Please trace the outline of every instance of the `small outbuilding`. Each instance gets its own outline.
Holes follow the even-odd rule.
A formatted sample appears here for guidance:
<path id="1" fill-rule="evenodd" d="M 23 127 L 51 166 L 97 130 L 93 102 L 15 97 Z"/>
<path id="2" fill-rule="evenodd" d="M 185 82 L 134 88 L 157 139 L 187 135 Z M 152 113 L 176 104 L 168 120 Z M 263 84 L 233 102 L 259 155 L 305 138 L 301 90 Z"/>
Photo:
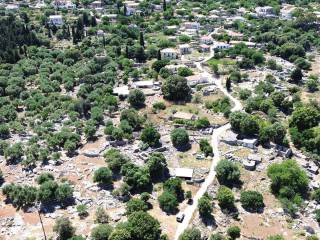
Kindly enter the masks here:
<path id="1" fill-rule="evenodd" d="M 172 115 L 173 120 L 177 119 L 188 120 L 196 120 L 197 118 L 197 116 L 191 113 L 183 112 L 177 112 Z"/>
<path id="2" fill-rule="evenodd" d="M 183 179 L 187 180 L 191 180 L 193 176 L 193 169 L 187 168 L 175 168 L 174 173 L 175 177 L 183 178 Z"/>
<path id="3" fill-rule="evenodd" d="M 146 80 L 144 81 L 137 81 L 133 83 L 134 87 L 139 88 L 153 88 L 154 84 L 155 83 L 151 80 Z"/>
<path id="4" fill-rule="evenodd" d="M 241 145 L 248 148 L 254 149 L 256 146 L 258 142 L 258 140 L 256 139 L 241 139 L 243 140 L 239 140 L 239 145 Z"/>
<path id="5" fill-rule="evenodd" d="M 115 87 L 113 90 L 113 94 L 114 94 L 120 97 L 127 97 L 129 94 L 129 90 L 128 86 L 123 86 L 119 87 Z"/>
<path id="6" fill-rule="evenodd" d="M 62 26 L 64 22 L 62 16 L 63 15 L 53 15 L 49 16 L 49 24 L 57 26 Z"/>

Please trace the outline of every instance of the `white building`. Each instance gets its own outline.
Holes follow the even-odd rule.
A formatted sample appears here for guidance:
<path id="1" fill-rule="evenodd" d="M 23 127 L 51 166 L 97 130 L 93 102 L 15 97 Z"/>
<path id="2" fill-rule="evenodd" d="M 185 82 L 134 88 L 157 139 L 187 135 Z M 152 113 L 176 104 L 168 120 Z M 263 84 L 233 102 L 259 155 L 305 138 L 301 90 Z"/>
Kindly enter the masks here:
<path id="1" fill-rule="evenodd" d="M 17 4 L 8 4 L 5 8 L 6 11 L 9 12 L 13 12 L 18 11 L 19 7 Z"/>
<path id="2" fill-rule="evenodd" d="M 163 8 L 161 4 L 153 4 L 154 11 L 159 12 L 163 10 Z"/>
<path id="3" fill-rule="evenodd" d="M 126 15 L 128 16 L 133 15 L 137 12 L 139 5 L 139 3 L 132 1 L 125 1 L 124 4 L 126 7 Z"/>
<path id="4" fill-rule="evenodd" d="M 170 60 L 177 59 L 178 55 L 178 51 L 176 49 L 172 48 L 165 48 L 167 49 L 163 49 L 160 51 L 161 57 L 161 59 L 166 59 Z"/>
<path id="5" fill-rule="evenodd" d="M 254 149 L 258 143 L 258 140 L 256 139 L 241 139 L 243 140 L 238 140 L 239 145 L 241 145 L 248 148 Z"/>
<path id="6" fill-rule="evenodd" d="M 113 90 L 113 94 L 114 94 L 120 97 L 127 97 L 129 94 L 129 90 L 128 86 L 123 86 L 119 87 L 115 87 Z"/>
<path id="7" fill-rule="evenodd" d="M 102 2 L 97 0 L 98 1 L 92 1 L 94 2 L 90 3 L 90 8 L 95 9 L 103 7 L 102 6 Z"/>
<path id="8" fill-rule="evenodd" d="M 200 23 L 196 22 L 187 22 L 183 23 L 184 28 L 187 29 L 191 29 L 200 30 Z"/>
<path id="9" fill-rule="evenodd" d="M 255 11 L 258 17 L 262 17 L 266 18 L 275 16 L 274 15 L 274 12 L 272 7 L 270 6 L 267 6 L 263 7 L 257 7 L 256 6 Z"/>
<path id="10" fill-rule="evenodd" d="M 49 24 L 57 26 L 62 26 L 64 22 L 62 16 L 60 15 L 53 15 L 49 16 Z"/>
<path id="11" fill-rule="evenodd" d="M 38 2 L 34 7 L 35 9 L 39 9 L 46 8 L 47 7 L 45 3 L 43 2 Z"/>
<path id="12" fill-rule="evenodd" d="M 136 88 L 153 88 L 154 84 L 155 83 L 151 80 L 147 81 L 149 80 L 144 80 L 146 81 L 137 81 L 133 83 L 133 86 Z"/>
<path id="13" fill-rule="evenodd" d="M 175 168 L 174 171 L 174 176 L 177 177 L 182 178 L 187 180 L 191 180 L 193 176 L 193 169 L 187 168 Z"/>
<path id="14" fill-rule="evenodd" d="M 289 20 L 293 18 L 293 13 L 296 8 L 294 5 L 287 4 L 283 4 L 281 10 L 280 9 L 281 18 L 287 20 Z"/>
<path id="15" fill-rule="evenodd" d="M 220 49 L 218 50 L 224 49 L 228 49 L 232 46 L 231 45 L 223 42 L 215 42 L 213 48 L 216 49 Z"/>
<path id="16" fill-rule="evenodd" d="M 97 36 L 102 37 L 105 35 L 104 31 L 100 29 L 100 30 L 97 31 Z"/>
<path id="17" fill-rule="evenodd" d="M 200 42 L 203 44 L 209 45 L 213 43 L 213 39 L 211 37 L 207 36 L 203 36 L 200 38 Z"/>
<path id="18" fill-rule="evenodd" d="M 205 75 L 199 74 L 195 75 L 194 75 L 186 77 L 187 82 L 190 87 L 194 87 L 198 85 L 198 84 L 202 84 L 210 82 L 209 81 L 208 79 Z"/>
<path id="19" fill-rule="evenodd" d="M 76 5 L 69 0 L 55 0 L 55 2 L 54 0 L 52 4 L 55 8 L 60 9 L 75 9 L 76 7 Z"/>
<path id="20" fill-rule="evenodd" d="M 209 52 L 210 50 L 210 46 L 206 44 L 202 44 L 199 46 L 199 50 L 202 52 Z"/>
<path id="21" fill-rule="evenodd" d="M 189 44 L 183 44 L 179 45 L 179 50 L 181 55 L 187 54 L 191 53 L 191 48 Z"/>

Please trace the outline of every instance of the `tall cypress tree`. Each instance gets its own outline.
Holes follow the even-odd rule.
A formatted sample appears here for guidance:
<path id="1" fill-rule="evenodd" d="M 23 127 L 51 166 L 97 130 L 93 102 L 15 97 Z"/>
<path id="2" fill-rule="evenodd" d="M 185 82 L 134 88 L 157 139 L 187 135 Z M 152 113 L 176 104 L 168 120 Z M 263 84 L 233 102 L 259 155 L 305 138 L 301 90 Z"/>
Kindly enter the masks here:
<path id="1" fill-rule="evenodd" d="M 166 11 L 167 7 L 166 2 L 166 0 L 163 0 L 163 11 Z"/>
<path id="2" fill-rule="evenodd" d="M 144 42 L 144 36 L 142 31 L 140 31 L 140 40 L 139 38 L 140 42 L 140 45 L 143 47 L 145 47 Z"/>
<path id="3" fill-rule="evenodd" d="M 128 15 L 127 14 L 127 8 L 125 3 L 124 5 L 123 12 L 124 16 Z"/>
<path id="4" fill-rule="evenodd" d="M 230 91 L 231 89 L 231 79 L 229 78 L 227 78 L 226 83 L 226 87 L 227 91 Z"/>

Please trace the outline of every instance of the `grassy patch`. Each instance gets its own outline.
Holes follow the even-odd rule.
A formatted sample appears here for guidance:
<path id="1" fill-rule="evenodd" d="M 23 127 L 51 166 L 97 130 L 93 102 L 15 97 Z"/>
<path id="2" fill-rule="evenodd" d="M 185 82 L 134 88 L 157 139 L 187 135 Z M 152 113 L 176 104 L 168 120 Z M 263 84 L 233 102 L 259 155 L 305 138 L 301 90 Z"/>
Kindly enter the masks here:
<path id="1" fill-rule="evenodd" d="M 209 66 L 218 65 L 235 65 L 236 63 L 236 61 L 231 59 L 223 58 L 225 59 L 218 59 L 212 58 L 207 62 Z"/>

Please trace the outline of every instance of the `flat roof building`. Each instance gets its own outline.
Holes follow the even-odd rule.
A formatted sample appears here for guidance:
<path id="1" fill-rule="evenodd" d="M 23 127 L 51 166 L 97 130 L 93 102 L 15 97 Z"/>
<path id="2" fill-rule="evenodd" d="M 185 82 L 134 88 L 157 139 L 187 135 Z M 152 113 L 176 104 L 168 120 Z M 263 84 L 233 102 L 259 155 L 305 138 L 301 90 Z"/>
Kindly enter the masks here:
<path id="1" fill-rule="evenodd" d="M 187 168 L 175 168 L 174 171 L 175 177 L 184 178 L 184 179 L 191 180 L 193 176 L 193 169 Z"/>

